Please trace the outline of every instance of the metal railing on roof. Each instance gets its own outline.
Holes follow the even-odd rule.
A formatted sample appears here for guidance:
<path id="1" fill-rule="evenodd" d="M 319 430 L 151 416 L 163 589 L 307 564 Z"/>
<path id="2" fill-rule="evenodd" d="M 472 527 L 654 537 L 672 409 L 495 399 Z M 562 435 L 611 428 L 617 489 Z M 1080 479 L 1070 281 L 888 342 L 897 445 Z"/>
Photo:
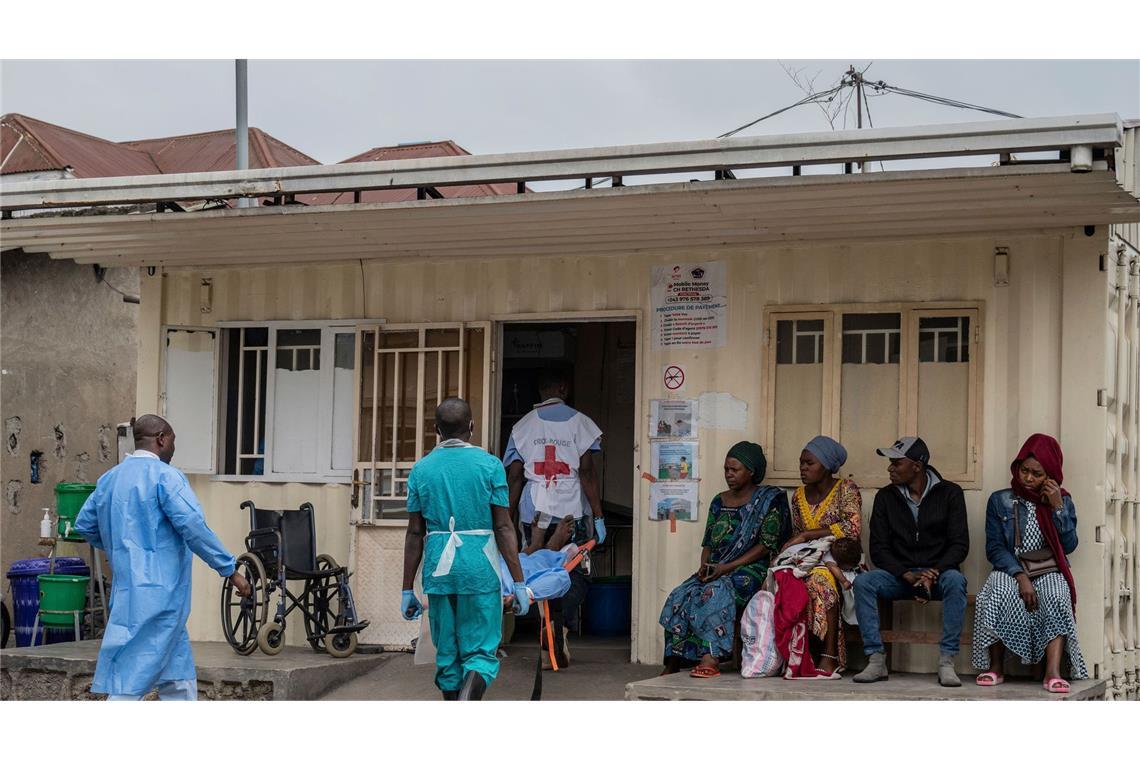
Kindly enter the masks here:
<path id="1" fill-rule="evenodd" d="M 634 175 L 663 175 L 697 171 L 717 171 L 717 178 L 729 182 L 734 170 L 788 166 L 797 174 L 800 166 L 987 155 L 1005 157 L 1013 153 L 1058 151 L 1056 161 L 1071 161 L 1075 170 L 1091 170 L 1093 160 L 1111 160 L 1112 149 L 1121 144 L 1123 132 L 1120 118 L 1114 114 L 1086 115 L 901 128 L 887 128 L 619 146 L 537 152 L 463 156 L 201 173 L 0 184 L 0 210 L 154 203 L 252 197 L 288 198 L 303 194 L 408 188 L 424 189 L 418 197 L 432 196 L 427 188 L 481 184 L 516 183 L 522 193 L 527 183 L 554 180 L 584 180 L 606 177 L 621 185 L 621 178 Z"/>

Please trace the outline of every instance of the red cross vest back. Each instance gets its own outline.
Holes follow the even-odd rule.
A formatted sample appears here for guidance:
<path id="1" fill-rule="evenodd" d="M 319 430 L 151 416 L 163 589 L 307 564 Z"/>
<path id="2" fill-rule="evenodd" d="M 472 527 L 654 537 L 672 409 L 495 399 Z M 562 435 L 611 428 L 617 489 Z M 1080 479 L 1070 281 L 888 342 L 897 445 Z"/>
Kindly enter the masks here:
<path id="1" fill-rule="evenodd" d="M 559 519 L 568 515 L 577 517 L 582 514 L 582 494 L 579 475 L 581 457 L 603 432 L 589 417 L 579 412 L 566 421 L 543 420 L 539 415 L 539 409 L 551 404 L 547 403 L 538 406 L 519 421 L 512 430 L 512 438 L 522 459 L 531 497 L 537 511 Z"/>

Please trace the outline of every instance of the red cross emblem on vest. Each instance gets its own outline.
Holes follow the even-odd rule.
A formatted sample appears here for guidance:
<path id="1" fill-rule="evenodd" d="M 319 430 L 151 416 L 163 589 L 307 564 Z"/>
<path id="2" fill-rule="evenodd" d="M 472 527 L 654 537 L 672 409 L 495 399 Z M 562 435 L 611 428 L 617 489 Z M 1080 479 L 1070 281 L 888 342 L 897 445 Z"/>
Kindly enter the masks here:
<path id="1" fill-rule="evenodd" d="M 568 464 L 557 460 L 556 455 L 556 445 L 545 445 L 545 451 L 544 460 L 533 463 L 535 475 L 544 476 L 547 488 L 553 482 L 557 482 L 557 475 L 569 475 L 571 471 Z"/>

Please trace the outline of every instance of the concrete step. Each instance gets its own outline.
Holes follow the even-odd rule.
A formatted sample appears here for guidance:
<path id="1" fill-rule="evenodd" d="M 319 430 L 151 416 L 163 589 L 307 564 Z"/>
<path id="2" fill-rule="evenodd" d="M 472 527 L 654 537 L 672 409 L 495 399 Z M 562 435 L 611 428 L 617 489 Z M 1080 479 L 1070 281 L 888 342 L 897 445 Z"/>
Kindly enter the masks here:
<path id="1" fill-rule="evenodd" d="M 625 690 L 625 700 L 699 700 L 703 701 L 796 700 L 894 700 L 919 701 L 1018 700 L 1053 701 L 1104 699 L 1106 685 L 1103 680 L 1088 679 L 1071 681 L 1071 691 L 1068 695 L 1050 694 L 1044 691 L 1041 683 L 1035 680 L 1009 680 L 997 687 L 979 687 L 970 675 L 962 675 L 963 685 L 955 688 L 941 687 L 935 674 L 892 673 L 889 680 L 870 684 L 859 684 L 852 681 L 850 676 L 837 680 L 786 680 L 782 678 L 742 678 L 738 673 L 730 672 L 708 679 L 692 678 L 686 670 L 675 674 L 629 683 Z"/>
<path id="2" fill-rule="evenodd" d="M 275 657 L 256 652 L 248 656 L 237 655 L 225 642 L 194 642 L 192 646 L 195 658 L 200 700 L 314 700 L 327 691 L 362 675 L 384 664 L 391 655 L 357 654 L 343 660 L 315 652 L 307 647 L 287 647 Z M 0 650 L 0 700 L 91 700 L 104 698 L 90 692 L 100 641 L 92 640 Z"/>

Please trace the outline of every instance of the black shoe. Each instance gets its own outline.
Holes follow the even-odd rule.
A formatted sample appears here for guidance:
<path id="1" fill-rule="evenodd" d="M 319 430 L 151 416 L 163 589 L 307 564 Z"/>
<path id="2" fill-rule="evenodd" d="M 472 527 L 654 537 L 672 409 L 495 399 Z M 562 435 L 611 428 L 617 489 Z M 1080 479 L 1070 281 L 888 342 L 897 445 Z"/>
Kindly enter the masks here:
<path id="1" fill-rule="evenodd" d="M 453 691 L 443 691 L 442 694 L 444 701 L 458 701 L 459 691 L 451 690 Z"/>
<path id="2" fill-rule="evenodd" d="M 457 697 L 457 701 L 477 701 L 481 700 L 487 688 L 487 684 L 479 673 L 473 671 L 469 671 L 463 681 Z"/>

